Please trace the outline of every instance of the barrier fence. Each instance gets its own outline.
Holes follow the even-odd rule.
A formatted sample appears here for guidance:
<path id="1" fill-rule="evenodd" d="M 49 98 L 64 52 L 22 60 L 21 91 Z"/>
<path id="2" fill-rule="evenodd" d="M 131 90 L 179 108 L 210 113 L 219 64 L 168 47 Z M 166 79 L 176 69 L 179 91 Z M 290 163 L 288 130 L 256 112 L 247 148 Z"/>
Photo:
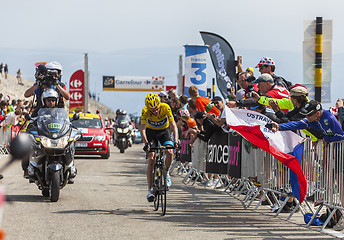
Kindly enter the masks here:
<path id="1" fill-rule="evenodd" d="M 18 132 L 20 127 L 18 126 L 4 126 L 0 128 L 0 158 L 9 155 L 8 146 L 12 139 L 16 136 Z"/>
<path id="2" fill-rule="evenodd" d="M 307 193 L 305 199 L 301 205 L 293 195 L 290 183 L 290 170 L 270 154 L 254 146 L 234 132 L 227 133 L 215 133 L 207 143 L 197 139 L 191 148 L 189 162 L 182 163 L 176 159 L 172 164 L 170 170 L 171 172 L 177 169 L 177 174 L 185 174 L 183 181 L 186 184 L 194 184 L 199 181 L 209 181 L 209 173 L 214 174 L 211 176 L 220 178 L 213 187 L 214 189 L 222 185 L 224 192 L 239 196 L 244 194 L 243 201 L 248 208 L 254 203 L 256 203 L 253 209 L 257 209 L 262 203 L 267 201 L 269 205 L 274 206 L 275 216 L 279 215 L 286 204 L 292 200 L 295 206 L 290 214 L 288 215 L 287 220 L 291 218 L 296 211 L 301 210 L 301 214 L 312 213 L 312 219 L 308 222 L 307 227 L 311 225 L 324 206 L 331 210 L 320 230 L 324 229 L 336 212 L 344 210 L 344 142 L 335 142 L 324 145 L 322 141 L 315 144 L 307 138 L 304 142 L 304 150 L 301 164 L 307 183 Z"/>

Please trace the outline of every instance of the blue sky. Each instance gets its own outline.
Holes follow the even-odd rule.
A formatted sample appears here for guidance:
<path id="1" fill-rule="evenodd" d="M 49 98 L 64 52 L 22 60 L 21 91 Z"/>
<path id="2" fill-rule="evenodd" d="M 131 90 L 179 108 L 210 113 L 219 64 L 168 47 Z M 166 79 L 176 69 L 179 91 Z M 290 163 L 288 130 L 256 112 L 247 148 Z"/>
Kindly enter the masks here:
<path id="1" fill-rule="evenodd" d="M 59 61 L 64 67 L 63 81 L 67 82 L 74 71 L 83 68 L 83 53 L 89 52 L 90 89 L 100 93 L 101 101 L 114 109 L 123 108 L 130 112 L 140 112 L 146 93 L 128 92 L 101 92 L 101 75 L 136 76 L 165 76 L 167 84 L 175 84 L 178 71 L 178 56 L 184 53 L 183 44 L 203 44 L 199 31 L 207 31 L 219 34 L 231 43 L 236 55 L 242 55 L 244 59 L 244 66 L 255 66 L 262 56 L 273 57 L 277 65 L 276 73 L 295 83 L 301 83 L 303 78 L 302 61 L 303 20 L 312 20 L 319 16 L 327 20 L 333 20 L 332 100 L 334 104 L 338 97 L 344 97 L 341 90 L 342 84 L 341 68 L 344 64 L 344 31 L 342 33 L 344 1 L 294 1 L 234 1 L 230 0 L 208 1 L 199 0 L 183 1 L 145 1 L 65 0 L 54 1 L 38 0 L 12 0 L 1 2 L 1 30 L 0 61 L 9 63 L 9 72 L 14 74 L 20 67 L 25 78 L 33 79 L 34 68 L 33 62 L 38 60 Z M 208 72 L 208 82 L 215 74 L 209 60 Z"/>

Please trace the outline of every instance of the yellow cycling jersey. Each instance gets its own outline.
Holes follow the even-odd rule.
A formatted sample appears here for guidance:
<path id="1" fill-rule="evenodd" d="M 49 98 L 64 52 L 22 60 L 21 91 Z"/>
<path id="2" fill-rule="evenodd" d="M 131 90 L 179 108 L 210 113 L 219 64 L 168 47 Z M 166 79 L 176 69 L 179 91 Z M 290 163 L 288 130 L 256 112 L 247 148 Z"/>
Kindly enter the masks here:
<path id="1" fill-rule="evenodd" d="M 148 110 L 146 106 L 142 109 L 141 121 L 141 125 L 146 123 L 147 128 L 149 128 L 155 130 L 160 130 L 165 129 L 169 127 L 169 122 L 174 120 L 171 109 L 169 105 L 165 103 L 161 103 L 160 107 L 160 111 L 158 115 L 155 115 L 151 113 L 152 112 Z"/>

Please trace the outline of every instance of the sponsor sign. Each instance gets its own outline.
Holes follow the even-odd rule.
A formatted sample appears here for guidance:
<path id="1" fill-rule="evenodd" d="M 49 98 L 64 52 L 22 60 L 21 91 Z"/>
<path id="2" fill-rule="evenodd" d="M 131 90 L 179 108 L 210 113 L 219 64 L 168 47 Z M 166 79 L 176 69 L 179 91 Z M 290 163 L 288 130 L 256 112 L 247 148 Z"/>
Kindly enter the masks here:
<path id="1" fill-rule="evenodd" d="M 206 60 L 207 46 L 203 45 L 185 45 L 185 73 L 184 90 L 184 94 L 190 97 L 188 93 L 188 88 L 194 85 L 198 88 L 200 96 L 206 96 L 207 87 L 206 74 L 207 62 Z"/>
<path id="2" fill-rule="evenodd" d="M 200 32 L 202 38 L 204 42 L 208 47 L 209 52 L 212 62 L 214 68 L 216 73 L 216 78 L 217 86 L 223 97 L 226 99 L 230 94 L 229 90 L 235 81 L 236 67 L 235 55 L 233 49 L 226 39 L 214 33 L 208 32 Z"/>
<path id="3" fill-rule="evenodd" d="M 84 95 L 84 72 L 81 70 L 79 70 L 75 72 L 71 76 L 69 84 L 70 99 L 69 104 L 70 104 L 69 111 L 72 112 L 84 112 L 85 108 L 84 107 L 85 102 L 83 101 L 85 100 Z"/>
<path id="4" fill-rule="evenodd" d="M 126 76 L 103 76 L 103 91 L 145 91 L 156 92 L 163 91 L 164 89 L 164 77 L 158 77 L 150 76 L 152 77 Z"/>
<path id="5" fill-rule="evenodd" d="M 180 156 L 180 161 L 183 162 L 191 162 L 192 158 L 191 160 L 191 147 L 189 143 L 189 140 L 185 139 L 181 139 L 181 143 Z"/>
<path id="6" fill-rule="evenodd" d="M 229 174 L 233 177 L 240 177 L 241 173 L 241 137 L 236 135 L 235 137 L 232 133 L 217 132 L 209 139 L 207 148 L 206 169 L 206 173 L 225 174 Z"/>

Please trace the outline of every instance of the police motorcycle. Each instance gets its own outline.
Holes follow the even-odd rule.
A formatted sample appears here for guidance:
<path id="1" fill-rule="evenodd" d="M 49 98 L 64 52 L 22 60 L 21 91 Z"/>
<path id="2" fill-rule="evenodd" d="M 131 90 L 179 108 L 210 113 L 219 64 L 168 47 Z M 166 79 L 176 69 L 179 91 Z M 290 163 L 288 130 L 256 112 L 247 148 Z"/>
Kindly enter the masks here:
<path id="1" fill-rule="evenodd" d="M 76 170 L 74 163 L 75 142 L 81 137 L 81 132 L 72 126 L 71 122 L 79 119 L 79 114 L 74 114 L 72 120 L 69 119 L 67 111 L 63 108 L 48 108 L 43 104 L 44 107 L 38 110 L 38 115 L 35 119 L 28 115 L 27 114 L 26 119 L 31 121 L 26 132 L 32 141 L 31 150 L 29 156 L 29 164 L 28 169 L 29 181 L 36 184 L 41 191 L 44 197 L 49 197 L 52 202 L 57 202 L 60 195 L 60 191 L 68 182 L 70 180 L 76 176 Z M 52 97 L 57 99 L 58 95 L 56 91 L 52 89 L 46 89 L 42 95 L 42 101 Z"/>
<path id="2" fill-rule="evenodd" d="M 127 116 L 126 115 L 126 111 L 122 111 L 121 115 L 117 116 L 115 131 L 116 131 L 116 138 L 114 144 L 116 146 L 120 149 L 120 153 L 124 153 L 127 148 L 132 146 L 132 138 L 131 136 L 133 128 L 129 121 Z"/>

